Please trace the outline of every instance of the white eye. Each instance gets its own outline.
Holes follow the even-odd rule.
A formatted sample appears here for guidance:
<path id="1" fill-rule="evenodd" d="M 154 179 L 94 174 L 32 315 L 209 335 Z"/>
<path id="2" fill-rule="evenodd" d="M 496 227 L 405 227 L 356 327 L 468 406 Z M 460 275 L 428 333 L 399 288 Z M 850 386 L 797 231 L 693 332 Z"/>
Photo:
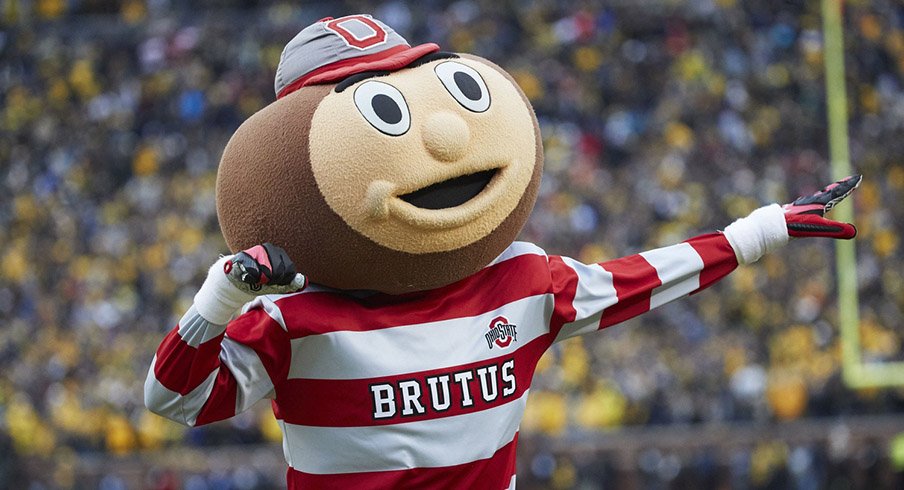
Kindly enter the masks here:
<path id="1" fill-rule="evenodd" d="M 473 112 L 484 112 L 490 107 L 490 94 L 484 81 L 478 72 L 469 66 L 453 61 L 448 61 L 435 66 L 435 73 L 452 96 L 464 107 Z"/>
<path id="2" fill-rule="evenodd" d="M 377 81 L 366 81 L 357 88 L 354 93 L 354 102 L 359 111 L 372 126 L 381 132 L 393 136 L 399 136 L 407 132 L 410 127 L 410 113 L 404 98 L 398 89 L 388 84 Z"/>

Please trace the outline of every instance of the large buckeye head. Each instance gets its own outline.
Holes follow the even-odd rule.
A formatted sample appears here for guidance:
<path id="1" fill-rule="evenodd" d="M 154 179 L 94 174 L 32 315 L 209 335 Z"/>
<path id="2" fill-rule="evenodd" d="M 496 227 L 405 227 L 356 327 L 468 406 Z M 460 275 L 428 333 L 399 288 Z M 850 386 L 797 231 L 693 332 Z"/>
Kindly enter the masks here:
<path id="1" fill-rule="evenodd" d="M 297 266 L 311 281 L 335 288 L 375 290 L 393 294 L 434 288 L 460 280 L 488 264 L 516 238 L 534 204 L 542 170 L 542 149 L 538 126 L 529 102 L 510 76 L 497 66 L 476 56 L 432 53 L 396 71 L 355 73 L 336 84 L 308 85 L 280 99 L 253 115 L 237 130 L 224 151 L 217 179 L 217 207 L 221 227 L 229 248 L 235 251 L 268 241 L 285 248 Z"/>

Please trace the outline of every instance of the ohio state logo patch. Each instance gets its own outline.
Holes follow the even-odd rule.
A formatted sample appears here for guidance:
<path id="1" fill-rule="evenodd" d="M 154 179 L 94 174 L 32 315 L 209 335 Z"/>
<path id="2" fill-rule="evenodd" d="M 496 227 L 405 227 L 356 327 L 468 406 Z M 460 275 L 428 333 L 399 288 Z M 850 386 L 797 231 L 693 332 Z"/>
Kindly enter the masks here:
<path id="1" fill-rule="evenodd" d="M 503 316 L 498 316 L 491 321 L 489 327 L 489 331 L 484 335 L 489 349 L 493 349 L 494 345 L 502 349 L 507 348 L 512 342 L 517 340 L 517 325 L 511 324 L 507 318 Z"/>

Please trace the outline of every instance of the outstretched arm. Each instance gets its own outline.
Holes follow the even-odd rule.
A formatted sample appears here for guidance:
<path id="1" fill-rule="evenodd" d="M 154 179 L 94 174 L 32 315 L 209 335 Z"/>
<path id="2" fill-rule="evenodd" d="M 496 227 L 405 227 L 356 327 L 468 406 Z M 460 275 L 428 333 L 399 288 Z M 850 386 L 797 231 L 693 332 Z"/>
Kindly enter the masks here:
<path id="1" fill-rule="evenodd" d="M 739 265 L 755 262 L 763 255 L 782 246 L 792 237 L 815 236 L 848 239 L 855 237 L 856 231 L 853 225 L 829 220 L 824 217 L 825 213 L 850 194 L 859 184 L 861 176 L 852 176 L 835 183 L 810 196 L 802 197 L 785 206 L 771 205 L 756 210 L 747 217 L 735 221 L 722 232 L 698 236 L 682 243 L 596 264 L 583 264 L 565 257 L 550 257 L 550 264 L 556 296 L 556 307 L 551 328 L 557 330 L 557 340 L 595 331 L 621 322 L 669 302 L 704 289 L 728 274 Z"/>
<path id="2" fill-rule="evenodd" d="M 289 341 L 280 315 L 270 315 L 272 301 L 258 294 L 290 292 L 304 287 L 304 277 L 297 273 L 283 250 L 268 244 L 219 259 L 211 268 L 204 284 L 196 295 L 193 304 L 161 343 L 152 362 L 145 384 L 145 404 L 153 412 L 188 426 L 201 425 L 230 417 L 245 410 L 272 392 L 275 383 L 286 375 L 289 354 Z M 244 314 L 232 320 L 241 307 L 252 300 Z"/>

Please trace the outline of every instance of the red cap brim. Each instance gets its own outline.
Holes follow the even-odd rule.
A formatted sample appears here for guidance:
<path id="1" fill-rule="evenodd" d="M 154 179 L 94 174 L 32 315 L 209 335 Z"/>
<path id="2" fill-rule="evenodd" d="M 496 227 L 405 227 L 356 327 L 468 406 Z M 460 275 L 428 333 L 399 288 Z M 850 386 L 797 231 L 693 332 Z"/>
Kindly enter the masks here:
<path id="1" fill-rule="evenodd" d="M 276 99 L 282 98 L 304 86 L 337 82 L 351 75 L 368 71 L 394 71 L 403 68 L 422 56 L 435 52 L 440 49 L 436 43 L 427 43 L 412 47 L 402 45 L 396 46 L 374 54 L 341 60 L 337 62 L 323 66 L 304 75 L 282 89 Z"/>

